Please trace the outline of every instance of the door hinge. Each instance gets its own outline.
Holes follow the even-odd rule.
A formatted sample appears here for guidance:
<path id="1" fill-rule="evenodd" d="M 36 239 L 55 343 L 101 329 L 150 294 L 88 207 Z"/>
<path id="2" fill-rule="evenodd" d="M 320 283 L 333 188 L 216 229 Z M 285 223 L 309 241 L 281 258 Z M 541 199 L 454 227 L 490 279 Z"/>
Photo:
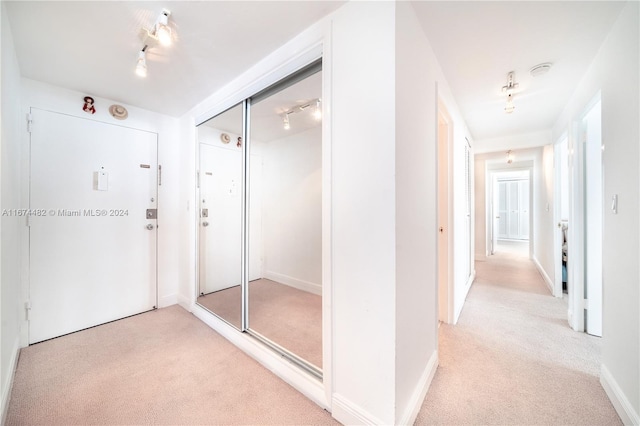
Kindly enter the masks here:
<path id="1" fill-rule="evenodd" d="M 31 215 L 27 215 L 26 218 L 26 226 L 29 227 L 31 226 Z"/>
<path id="2" fill-rule="evenodd" d="M 588 299 L 583 299 L 583 309 L 588 310 Z"/>
<path id="3" fill-rule="evenodd" d="M 200 188 L 200 171 L 197 171 L 197 180 L 196 184 L 198 189 Z"/>
<path id="4" fill-rule="evenodd" d="M 158 186 L 161 186 L 162 184 L 162 166 L 160 165 L 158 165 Z"/>
<path id="5" fill-rule="evenodd" d="M 32 302 L 29 301 L 25 302 L 25 311 L 26 315 L 25 316 L 27 321 L 31 320 L 30 319 L 31 303 Z"/>
<path id="6" fill-rule="evenodd" d="M 27 130 L 30 134 L 32 130 L 33 118 L 31 113 L 27 113 Z"/>

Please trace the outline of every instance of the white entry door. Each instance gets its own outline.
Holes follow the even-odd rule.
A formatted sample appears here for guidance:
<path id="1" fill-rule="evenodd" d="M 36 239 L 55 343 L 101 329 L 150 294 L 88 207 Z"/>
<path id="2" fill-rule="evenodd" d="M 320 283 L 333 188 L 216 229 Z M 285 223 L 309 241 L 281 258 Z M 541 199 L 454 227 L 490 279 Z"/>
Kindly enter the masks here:
<path id="1" fill-rule="evenodd" d="M 32 109 L 30 188 L 29 250 L 30 254 L 30 293 L 29 342 L 34 343 L 153 309 L 157 306 L 156 264 L 157 218 L 147 218 L 148 209 L 157 209 L 157 134 L 36 109 Z"/>

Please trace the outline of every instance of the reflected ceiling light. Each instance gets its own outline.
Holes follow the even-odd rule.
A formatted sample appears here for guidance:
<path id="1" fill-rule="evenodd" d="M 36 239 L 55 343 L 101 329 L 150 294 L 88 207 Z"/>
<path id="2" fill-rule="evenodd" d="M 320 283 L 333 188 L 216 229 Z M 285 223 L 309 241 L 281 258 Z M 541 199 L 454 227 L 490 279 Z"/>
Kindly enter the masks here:
<path id="1" fill-rule="evenodd" d="M 507 94 L 507 103 L 505 109 L 504 107 L 505 112 L 509 114 L 513 112 L 515 108 L 513 104 L 513 96 L 516 90 L 519 86 L 519 84 L 515 82 L 515 73 L 512 71 L 507 74 L 507 84 L 502 87 L 502 92 Z"/>
<path id="2" fill-rule="evenodd" d="M 316 121 L 320 121 L 322 118 L 321 104 L 321 100 L 317 98 L 315 108 L 313 114 L 313 116 Z"/>
<path id="3" fill-rule="evenodd" d="M 145 77 L 147 76 L 146 55 L 145 51 L 147 47 L 148 46 L 144 46 L 142 50 L 139 53 L 135 69 L 136 76 L 137 75 L 141 77 Z"/>
<path id="4" fill-rule="evenodd" d="M 513 154 L 511 150 L 507 151 L 507 162 L 508 164 L 512 164 L 513 162 Z"/>
<path id="5" fill-rule="evenodd" d="M 289 108 L 285 109 L 285 112 L 283 116 L 283 122 L 285 130 L 289 130 L 290 126 L 289 115 L 294 114 L 301 113 L 307 110 L 312 111 L 312 116 L 316 121 L 320 121 L 322 119 L 321 98 L 316 98 L 302 104 L 295 105 Z M 313 108 L 310 107 L 315 104 Z"/>

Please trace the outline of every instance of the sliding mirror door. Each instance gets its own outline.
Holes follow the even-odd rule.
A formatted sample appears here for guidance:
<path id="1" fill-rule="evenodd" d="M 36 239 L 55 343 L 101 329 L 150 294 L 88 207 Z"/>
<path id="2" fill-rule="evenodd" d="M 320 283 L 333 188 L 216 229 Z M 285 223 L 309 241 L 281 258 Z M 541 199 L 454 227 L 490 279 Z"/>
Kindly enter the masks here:
<path id="1" fill-rule="evenodd" d="M 197 303 L 237 328 L 242 329 L 242 295 L 241 276 L 242 266 L 243 168 L 243 151 L 242 147 L 243 127 L 243 104 L 239 104 L 198 126 L 197 131 L 199 150 L 198 200 L 199 216 L 199 251 L 198 292 Z"/>
<path id="2" fill-rule="evenodd" d="M 321 105 L 322 79 L 320 62 L 249 99 L 250 111 L 248 126 L 250 133 L 249 155 L 248 222 L 248 320 L 249 332 L 286 355 L 320 377 L 322 362 L 322 111 Z"/>

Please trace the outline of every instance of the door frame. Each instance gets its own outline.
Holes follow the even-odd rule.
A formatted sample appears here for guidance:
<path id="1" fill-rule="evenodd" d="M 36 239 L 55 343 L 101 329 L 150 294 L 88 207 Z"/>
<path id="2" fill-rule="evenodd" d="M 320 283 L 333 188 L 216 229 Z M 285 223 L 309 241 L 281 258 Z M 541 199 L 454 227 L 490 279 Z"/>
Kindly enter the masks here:
<path id="1" fill-rule="evenodd" d="M 437 123 L 437 177 L 438 247 L 437 253 L 438 298 L 438 320 L 448 324 L 454 324 L 454 310 L 453 232 L 453 181 L 452 170 L 454 127 L 453 122 L 442 100 L 438 98 L 436 115 Z"/>
<path id="2" fill-rule="evenodd" d="M 554 297 L 563 298 L 562 263 L 562 243 L 563 235 L 562 230 L 561 197 L 568 197 L 570 194 L 562 194 L 562 181 L 561 179 L 563 167 L 568 169 L 569 165 L 569 161 L 565 164 L 560 163 L 560 150 L 563 143 L 567 143 L 567 161 L 568 159 L 568 136 L 565 132 L 554 144 L 554 190 L 553 194 L 554 240 Z M 569 257 L 566 265 L 567 273 L 567 290 L 569 293 Z M 567 169 L 567 178 L 569 174 Z"/>
<path id="3" fill-rule="evenodd" d="M 532 236 L 534 231 L 533 216 L 534 205 L 533 190 L 533 161 L 523 161 L 519 162 L 515 162 L 510 165 L 506 165 L 501 163 L 492 163 L 486 164 L 485 175 L 485 217 L 487 231 L 485 237 L 485 250 L 488 256 L 495 254 L 493 247 L 493 237 L 497 231 L 495 229 L 495 213 L 494 198 L 498 174 L 506 172 L 523 171 L 528 171 L 529 189 L 529 210 L 528 214 L 529 226 L 529 253 L 528 257 L 532 258 L 534 244 Z"/>

